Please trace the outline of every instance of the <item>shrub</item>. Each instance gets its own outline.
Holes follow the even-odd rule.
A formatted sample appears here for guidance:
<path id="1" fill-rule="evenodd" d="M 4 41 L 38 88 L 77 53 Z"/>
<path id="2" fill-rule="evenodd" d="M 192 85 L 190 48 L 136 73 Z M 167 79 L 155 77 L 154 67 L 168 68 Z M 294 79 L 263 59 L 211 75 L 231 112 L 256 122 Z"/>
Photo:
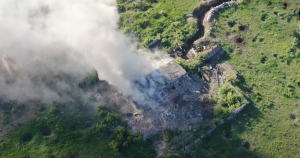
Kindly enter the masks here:
<path id="1" fill-rule="evenodd" d="M 172 153 L 168 153 L 166 156 L 166 158 L 176 158 L 178 156 L 175 156 L 175 154 L 171 152 Z"/>
<path id="2" fill-rule="evenodd" d="M 142 133 L 139 132 L 137 136 L 134 136 L 136 137 L 132 140 L 136 143 L 142 143 L 143 139 L 143 137 Z"/>
<path id="3" fill-rule="evenodd" d="M 57 107 L 53 106 L 52 106 L 49 111 L 51 112 L 49 113 L 55 113 L 57 111 Z"/>
<path id="4" fill-rule="evenodd" d="M 105 117 L 107 113 L 106 111 L 102 110 L 101 110 L 97 112 L 97 115 L 100 116 Z"/>
<path id="5" fill-rule="evenodd" d="M 214 118 L 212 121 L 213 124 L 217 125 L 219 123 L 219 119 L 218 118 Z"/>
<path id="6" fill-rule="evenodd" d="M 98 112 L 102 110 L 107 110 L 107 104 L 100 104 L 99 106 L 98 104 L 97 110 Z"/>
<path id="7" fill-rule="evenodd" d="M 93 85 L 99 83 L 100 80 L 99 80 L 97 71 L 92 72 L 94 73 L 89 74 L 85 81 L 86 81 L 87 84 Z"/>
<path id="8" fill-rule="evenodd" d="M 230 115 L 226 112 L 226 110 L 220 106 L 216 106 L 214 109 L 214 114 L 216 118 L 225 118 Z"/>
<path id="9" fill-rule="evenodd" d="M 96 123 L 95 128 L 97 131 L 101 131 L 105 132 L 107 129 L 107 125 L 104 123 L 99 123 L 101 124 L 97 124 Z"/>
<path id="10" fill-rule="evenodd" d="M 180 58 L 176 58 L 175 61 L 185 69 L 186 71 L 191 72 L 197 72 L 198 68 L 203 61 L 204 61 L 205 55 L 204 53 L 198 53 L 196 57 L 191 61 L 187 61 Z"/>
<path id="11" fill-rule="evenodd" d="M 118 146 L 119 146 L 118 142 L 117 142 L 114 140 L 109 143 L 109 147 L 116 153 L 118 152 Z"/>
<path id="12" fill-rule="evenodd" d="M 88 101 L 94 102 L 95 100 L 96 102 L 96 97 L 93 95 L 91 95 L 88 99 Z"/>

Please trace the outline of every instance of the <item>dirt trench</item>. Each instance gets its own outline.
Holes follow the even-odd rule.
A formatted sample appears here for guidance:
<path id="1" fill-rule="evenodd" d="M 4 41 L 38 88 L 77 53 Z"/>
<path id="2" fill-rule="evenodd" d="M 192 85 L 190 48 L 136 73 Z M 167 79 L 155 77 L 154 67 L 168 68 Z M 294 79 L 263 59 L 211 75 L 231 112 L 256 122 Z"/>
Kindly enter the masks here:
<path id="1" fill-rule="evenodd" d="M 193 12 L 193 15 L 197 17 L 198 29 L 197 33 L 196 34 L 192 39 L 187 42 L 189 46 L 190 45 L 193 45 L 194 41 L 203 37 L 205 32 L 205 26 L 203 25 L 203 21 L 206 13 L 212 8 L 217 6 L 225 2 L 228 2 L 232 0 L 211 0 L 206 2 L 200 3 L 197 5 L 196 6 Z M 198 8 L 197 6 L 201 6 L 202 5 L 204 6 L 199 9 Z M 207 4 L 205 5 L 204 3 L 205 3 Z"/>

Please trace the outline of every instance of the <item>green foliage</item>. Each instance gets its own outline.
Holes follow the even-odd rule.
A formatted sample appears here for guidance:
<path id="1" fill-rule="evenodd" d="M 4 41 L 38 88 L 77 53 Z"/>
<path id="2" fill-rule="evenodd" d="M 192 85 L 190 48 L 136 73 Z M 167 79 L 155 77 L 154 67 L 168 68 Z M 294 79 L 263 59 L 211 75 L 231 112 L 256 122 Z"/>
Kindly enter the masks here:
<path id="1" fill-rule="evenodd" d="M 145 0 L 143 1 L 138 1 L 134 3 L 130 1 L 118 1 L 119 9 L 120 14 L 121 12 L 121 29 L 126 33 L 130 33 L 132 32 L 141 37 L 141 43 L 144 47 L 148 47 L 148 45 L 152 40 L 157 39 L 163 45 L 163 49 L 168 52 L 172 52 L 172 51 L 180 46 L 186 45 L 188 40 L 194 37 L 198 29 L 196 21 L 192 21 L 188 22 L 186 20 L 185 14 L 192 13 L 193 7 L 198 1 L 194 0 L 190 1 L 176 1 L 162 0 L 158 1 L 154 0 Z"/>
<path id="2" fill-rule="evenodd" d="M 172 152 L 168 153 L 165 157 L 166 158 L 176 158 L 177 156 L 173 153 Z"/>
<path id="3" fill-rule="evenodd" d="M 115 153 L 119 152 L 118 151 L 118 144 L 119 146 L 118 142 L 117 142 L 114 140 L 109 143 L 109 146 L 113 151 Z"/>
<path id="4" fill-rule="evenodd" d="M 92 72 L 94 73 L 89 74 L 87 78 L 85 79 L 86 83 L 90 85 L 94 85 L 100 82 L 99 81 L 99 80 L 97 71 Z"/>
<path id="5" fill-rule="evenodd" d="M 220 14 L 217 20 L 218 25 L 212 26 L 212 32 L 223 45 L 223 49 L 227 51 L 230 56 L 225 59 L 243 76 L 243 81 L 234 85 L 241 89 L 245 89 L 247 83 L 249 87 L 249 91 L 242 92 L 251 103 L 234 119 L 217 128 L 212 134 L 205 139 L 202 144 L 195 148 L 195 152 L 194 157 L 227 157 L 241 157 L 245 158 L 260 157 L 293 157 L 298 154 L 299 138 L 297 133 L 300 129 L 298 118 L 300 109 L 299 105 L 300 87 L 298 86 L 300 81 L 298 72 L 300 68 L 299 47 L 299 8 L 296 1 L 290 0 L 281 1 L 275 0 L 262 1 L 260 0 L 243 0 L 245 1 L 236 8 L 231 8 L 219 13 Z M 229 110 L 219 104 L 215 108 L 215 115 L 221 116 Z M 238 30 L 237 25 L 230 27 L 227 22 L 233 22 L 240 25 L 249 25 L 249 31 L 242 31 Z M 233 41 L 235 36 L 241 37 L 245 40 L 243 44 L 237 44 Z M 223 101 L 230 103 L 229 98 L 234 98 L 234 95 L 224 97 Z M 225 126 L 231 127 L 230 130 L 222 128 Z M 240 47 L 239 54 L 235 51 Z M 283 5 L 287 2 L 287 8 Z M 294 114 L 296 119 L 292 116 L 289 114 Z"/>
<path id="6" fill-rule="evenodd" d="M 120 119 L 119 114 L 115 113 L 108 113 L 104 119 L 104 122 L 110 123 L 114 123 L 112 122 L 116 121 Z"/>
<path id="7" fill-rule="evenodd" d="M 185 69 L 186 71 L 191 72 L 197 72 L 198 68 L 203 61 L 204 61 L 205 55 L 204 53 L 198 53 L 196 57 L 192 60 L 190 61 L 184 60 L 180 58 L 176 58 L 175 61 Z"/>
<path id="8" fill-rule="evenodd" d="M 57 107 L 53 106 L 49 109 L 49 112 L 53 114 L 53 113 L 57 112 Z"/>
<path id="9" fill-rule="evenodd" d="M 96 97 L 93 95 L 91 95 L 88 99 L 88 101 L 94 102 L 95 100 L 96 102 Z"/>
<path id="10" fill-rule="evenodd" d="M 212 121 L 212 124 L 216 125 L 221 121 L 217 118 L 214 118 Z M 222 110 L 221 112 L 223 112 Z"/>
<path id="11" fill-rule="evenodd" d="M 236 109 L 242 105 L 243 100 L 244 99 L 240 96 L 226 83 L 219 89 L 219 93 L 218 104 L 214 109 L 214 114 L 216 118 L 213 121 L 213 123 L 217 123 L 220 119 L 225 119 Z"/>
<path id="12" fill-rule="evenodd" d="M 118 157 L 131 157 L 133 152 L 139 157 L 155 157 L 155 152 L 152 144 L 147 144 L 142 142 L 143 138 L 142 134 L 136 135 L 131 134 L 130 130 L 118 123 L 120 119 L 118 115 L 108 112 L 107 105 L 100 105 L 96 111 L 105 111 L 110 118 L 109 120 L 114 120 L 114 124 L 105 124 L 106 117 L 95 117 L 90 114 L 81 113 L 58 115 L 50 115 L 42 116 L 26 125 L 19 128 L 14 132 L 8 135 L 0 141 L 0 157 L 10 158 L 23 157 L 88 157 L 86 158 L 95 157 L 111 158 Z M 136 143 L 132 140 L 136 138 L 138 143 Z M 121 155 L 115 155 L 119 151 Z M 120 147 L 122 147 L 122 151 L 120 151 Z"/>
<path id="13" fill-rule="evenodd" d="M 95 127 L 97 131 L 102 131 L 103 132 L 107 131 L 107 125 L 106 124 L 101 122 L 101 123 L 96 124 Z"/>

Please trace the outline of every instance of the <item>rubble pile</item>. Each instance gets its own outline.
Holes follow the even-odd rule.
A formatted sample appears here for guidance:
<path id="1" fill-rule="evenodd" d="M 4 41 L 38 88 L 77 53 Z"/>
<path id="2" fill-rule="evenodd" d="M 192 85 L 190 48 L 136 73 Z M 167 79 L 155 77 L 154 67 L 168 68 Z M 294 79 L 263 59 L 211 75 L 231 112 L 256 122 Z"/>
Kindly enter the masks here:
<path id="1" fill-rule="evenodd" d="M 136 106 L 141 112 L 135 115 L 130 119 L 129 118 L 128 124 L 131 128 L 133 132 L 142 132 L 146 136 L 153 134 L 160 130 L 165 129 L 188 128 L 190 123 L 196 122 L 202 118 L 201 112 L 196 112 L 194 109 L 195 106 L 202 106 L 198 98 L 201 94 L 201 90 L 203 82 L 198 76 L 194 75 L 188 75 L 184 69 L 174 61 L 172 61 L 167 64 L 161 67 L 157 70 L 151 73 L 145 77 L 145 81 L 143 83 L 140 81 L 136 81 L 135 83 L 137 87 L 141 92 L 145 94 L 149 94 L 146 102 L 144 103 L 137 103 Z M 151 93 L 148 93 L 150 89 Z"/>

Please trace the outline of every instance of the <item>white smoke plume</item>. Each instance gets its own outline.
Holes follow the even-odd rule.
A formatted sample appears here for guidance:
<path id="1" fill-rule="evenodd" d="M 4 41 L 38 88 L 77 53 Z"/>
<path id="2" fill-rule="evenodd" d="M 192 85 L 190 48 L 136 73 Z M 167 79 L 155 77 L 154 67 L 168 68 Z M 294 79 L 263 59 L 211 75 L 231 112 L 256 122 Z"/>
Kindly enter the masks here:
<path id="1" fill-rule="evenodd" d="M 123 34 L 117 30 L 119 17 L 117 13 L 116 4 L 116 0 L 30 0 L 26 1 L 22 0 L 0 0 L 0 7 L 0 97 L 12 100 L 40 99 L 44 102 L 52 101 L 60 99 L 64 94 L 76 92 L 72 87 L 72 83 L 77 83 L 82 80 L 87 73 L 96 68 L 100 79 L 105 80 L 117 87 L 125 93 L 132 96 L 136 99 L 142 99 L 140 94 L 130 85 L 137 75 L 144 75 L 154 70 L 153 65 L 144 57 L 132 52 L 130 45 L 130 40 Z M 68 76 L 70 80 L 60 79 L 64 75 Z"/>

